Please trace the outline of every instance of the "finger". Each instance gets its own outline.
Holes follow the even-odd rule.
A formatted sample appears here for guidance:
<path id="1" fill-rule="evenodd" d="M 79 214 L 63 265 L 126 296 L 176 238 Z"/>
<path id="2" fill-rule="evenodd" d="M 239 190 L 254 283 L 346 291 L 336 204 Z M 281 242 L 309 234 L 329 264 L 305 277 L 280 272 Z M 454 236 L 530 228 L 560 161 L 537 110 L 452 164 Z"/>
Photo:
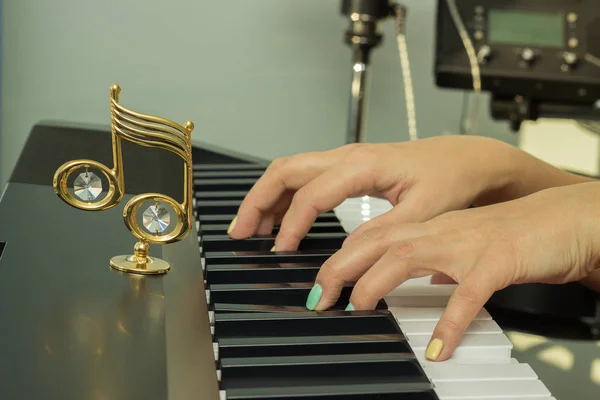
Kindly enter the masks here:
<path id="1" fill-rule="evenodd" d="M 273 214 L 268 214 L 270 215 L 267 215 L 262 219 L 256 232 L 259 235 L 268 235 L 272 233 L 274 225 L 275 217 Z"/>
<path id="2" fill-rule="evenodd" d="M 324 171 L 342 160 L 346 155 L 362 145 L 358 144 L 353 144 L 327 151 L 305 153 L 275 160 L 267 169 L 263 175 L 250 190 L 241 204 L 237 215 L 232 222 L 229 231 L 230 237 L 239 239 L 248 237 L 253 235 L 260 223 L 261 218 L 280 202 L 281 196 L 287 191 L 295 192 Z"/>
<path id="3" fill-rule="evenodd" d="M 420 236 L 402 241 L 387 250 L 378 262 L 356 283 L 350 299 L 349 309 L 360 310 L 369 310 L 374 308 L 380 300 L 397 287 L 409 279 L 426 276 L 444 269 L 455 257 L 455 249 L 443 243 L 444 239 L 438 236 Z"/>
<path id="4" fill-rule="evenodd" d="M 229 235 L 233 238 L 240 239 L 249 237 L 255 234 L 263 218 L 271 212 L 277 206 L 288 191 L 295 191 L 313 179 L 336 162 L 341 156 L 335 156 L 335 152 L 325 152 L 321 153 L 309 153 L 293 156 L 287 159 L 279 159 L 272 163 L 247 194 L 240 206 L 237 215 L 232 222 L 228 231 Z"/>
<path id="5" fill-rule="evenodd" d="M 282 197 L 279 203 L 273 209 L 274 218 L 274 222 L 276 225 L 280 225 L 293 199 L 294 192 L 288 190 Z"/>
<path id="6" fill-rule="evenodd" d="M 425 354 L 427 359 L 434 361 L 442 361 L 450 358 L 457 346 L 459 345 L 464 332 L 475 317 L 496 290 L 495 284 L 490 277 L 489 271 L 485 271 L 480 267 L 475 267 L 457 287 L 450 298 L 446 308 L 435 329 Z"/>
<path id="7" fill-rule="evenodd" d="M 326 261 L 320 269 L 315 281 L 315 286 L 307 300 L 307 309 L 325 310 L 332 306 L 336 303 L 345 284 L 355 282 L 369 270 L 385 253 L 393 243 L 422 235 L 425 229 L 424 225 L 407 225 L 400 229 L 392 226 L 370 230 L 365 232 L 355 241 L 351 244 L 342 248 Z"/>
<path id="8" fill-rule="evenodd" d="M 430 283 L 434 285 L 439 284 L 456 284 L 457 282 L 453 279 L 450 277 L 446 275 L 441 273 L 437 273 L 432 276 L 430 280 Z"/>
<path id="9" fill-rule="evenodd" d="M 377 171 L 368 164 L 343 162 L 337 164 L 314 179 L 296 193 L 288 210 L 282 222 L 280 230 L 276 240 L 276 247 L 278 251 L 287 251 L 296 250 L 301 240 L 306 234 L 316 219 L 321 213 L 331 210 L 348 198 L 363 195 L 373 190 L 376 184 Z"/>

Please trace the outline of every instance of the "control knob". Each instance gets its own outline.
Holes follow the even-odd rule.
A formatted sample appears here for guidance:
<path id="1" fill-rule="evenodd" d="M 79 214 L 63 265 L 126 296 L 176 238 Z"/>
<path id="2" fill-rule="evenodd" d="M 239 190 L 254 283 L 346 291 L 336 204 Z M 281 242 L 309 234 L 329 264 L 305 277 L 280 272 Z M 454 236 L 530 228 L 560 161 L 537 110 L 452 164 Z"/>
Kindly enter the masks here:
<path id="1" fill-rule="evenodd" d="M 536 55 L 535 51 L 530 48 L 526 48 L 522 50 L 521 55 L 521 60 L 527 64 L 527 65 L 531 65 L 535 60 L 536 59 Z"/>
<path id="2" fill-rule="evenodd" d="M 564 53 L 563 54 L 563 60 L 565 64 L 566 67 L 570 69 L 574 67 L 578 64 L 579 60 L 578 55 L 572 52 L 566 52 Z"/>
<path id="3" fill-rule="evenodd" d="M 487 45 L 483 45 L 479 50 L 477 54 L 477 59 L 479 64 L 482 65 L 487 64 L 490 59 L 492 55 L 492 49 Z"/>

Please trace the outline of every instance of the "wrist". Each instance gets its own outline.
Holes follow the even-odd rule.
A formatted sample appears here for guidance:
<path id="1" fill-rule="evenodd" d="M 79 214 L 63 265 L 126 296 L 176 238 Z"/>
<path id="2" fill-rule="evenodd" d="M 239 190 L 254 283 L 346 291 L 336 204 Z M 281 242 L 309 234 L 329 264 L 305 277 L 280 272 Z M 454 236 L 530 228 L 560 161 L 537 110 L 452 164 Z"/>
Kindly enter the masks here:
<path id="1" fill-rule="evenodd" d="M 526 152 L 508 144 L 491 138 L 493 150 L 486 155 L 485 151 L 479 153 L 487 158 L 487 164 L 492 164 L 493 170 L 487 172 L 487 181 L 476 200 L 476 205 L 481 206 L 514 200 L 550 188 L 597 181 L 596 179 L 570 173 L 562 170 L 533 156 Z M 489 158 L 490 154 L 495 158 Z M 486 162 L 484 158 L 481 163 Z"/>
<path id="2" fill-rule="evenodd" d="M 484 206 L 511 200 L 515 199 L 515 193 L 522 191 L 523 181 L 523 176 L 527 169 L 528 165 L 522 151 L 506 143 L 490 138 L 482 138 L 476 151 L 477 157 L 477 161 L 473 167 L 477 169 L 481 181 L 479 185 L 479 190 L 474 201 L 474 205 L 479 206 Z"/>

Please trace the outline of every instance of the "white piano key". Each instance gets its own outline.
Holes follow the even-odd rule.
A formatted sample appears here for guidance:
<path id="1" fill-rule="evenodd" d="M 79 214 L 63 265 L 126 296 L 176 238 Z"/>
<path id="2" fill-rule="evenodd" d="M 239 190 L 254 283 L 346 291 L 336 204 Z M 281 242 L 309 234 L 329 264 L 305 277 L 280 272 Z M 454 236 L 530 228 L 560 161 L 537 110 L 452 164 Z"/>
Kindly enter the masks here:
<path id="1" fill-rule="evenodd" d="M 529 397 L 504 397 L 500 398 L 492 397 L 486 397 L 486 399 L 495 400 L 530 400 L 533 398 Z M 532 397 L 536 400 L 556 400 L 556 397 Z M 459 399 L 462 400 L 469 400 L 469 398 L 465 398 L 463 399 Z"/>
<path id="2" fill-rule="evenodd" d="M 455 350 L 451 358 L 464 358 L 473 359 L 485 357 L 486 358 L 510 359 L 513 346 L 509 339 L 503 334 L 487 334 L 483 335 L 477 334 L 464 334 L 460 344 Z M 429 335 L 406 335 L 409 341 L 409 344 L 418 358 L 424 359 L 424 353 L 431 338 Z"/>
<path id="3" fill-rule="evenodd" d="M 504 354 L 499 356 L 490 357 L 485 354 L 470 352 L 471 356 L 460 355 L 460 353 L 455 352 L 453 356 L 449 359 L 442 362 L 445 364 L 460 365 L 476 365 L 499 364 L 503 364 L 505 365 L 514 363 L 514 359 L 508 357 Z M 432 363 L 441 363 L 439 362 L 431 361 L 426 359 L 424 350 L 414 354 L 422 367 Z"/>
<path id="4" fill-rule="evenodd" d="M 415 335 L 431 335 L 436 327 L 438 320 L 434 321 L 412 321 L 398 322 L 404 334 Z M 503 332 L 499 325 L 494 320 L 476 320 L 471 322 L 471 323 L 464 333 L 468 334 L 494 334 Z"/>
<path id="5" fill-rule="evenodd" d="M 390 305 L 389 310 L 399 322 L 412 321 L 438 321 L 441 317 L 446 308 L 442 307 L 391 307 Z M 490 320 L 492 319 L 489 313 L 483 308 L 476 316 L 474 320 Z"/>
<path id="6" fill-rule="evenodd" d="M 503 381 L 520 380 L 534 380 L 538 379 L 537 375 L 528 364 L 486 364 L 482 365 L 452 364 L 447 364 L 442 362 L 426 364 L 423 368 L 428 378 L 435 383 L 444 382 L 473 381 L 492 381 L 499 380 Z"/>
<path id="7" fill-rule="evenodd" d="M 497 365 L 502 364 L 504 365 L 509 364 L 519 364 L 518 360 L 513 358 L 499 357 L 485 357 L 485 355 L 478 355 L 478 357 L 469 358 L 469 357 L 458 357 L 451 358 L 442 362 L 431 361 L 426 359 L 423 353 L 417 354 L 417 358 L 422 367 L 425 368 L 429 365 L 434 364 L 439 364 L 441 363 L 450 365 L 482 365 L 493 364 Z"/>
<path id="8" fill-rule="evenodd" d="M 218 343 L 213 342 L 213 350 L 215 362 L 219 360 L 219 347 Z"/>
<path id="9" fill-rule="evenodd" d="M 407 295 L 405 296 L 399 296 L 385 297 L 385 300 L 389 307 L 434 307 L 432 308 L 446 307 L 448 302 L 449 296 L 444 295 L 436 296 L 416 296 Z"/>
<path id="10" fill-rule="evenodd" d="M 465 382 L 442 382 L 435 384 L 435 390 L 440 400 L 464 400 L 479 399 L 526 398 L 524 399 L 551 397 L 551 394 L 542 382 L 538 380 L 516 380 L 509 383 L 505 381 L 487 381 Z"/>
<path id="11" fill-rule="evenodd" d="M 401 286 L 424 286 L 431 285 L 430 280 L 431 280 L 431 276 L 425 276 L 425 277 L 410 279 L 404 282 Z"/>
<path id="12" fill-rule="evenodd" d="M 436 285 L 428 284 L 423 285 L 413 284 L 404 284 L 393 289 L 386 295 L 386 299 L 396 297 L 413 297 L 417 296 L 419 297 L 442 296 L 450 297 L 456 288 L 457 284 L 434 284 Z"/>
<path id="13" fill-rule="evenodd" d="M 445 307 L 450 297 L 457 286 L 456 284 L 443 284 L 435 285 L 429 284 L 421 285 L 412 283 L 406 284 L 406 283 L 397 287 L 388 293 L 384 298 L 389 307 Z"/>

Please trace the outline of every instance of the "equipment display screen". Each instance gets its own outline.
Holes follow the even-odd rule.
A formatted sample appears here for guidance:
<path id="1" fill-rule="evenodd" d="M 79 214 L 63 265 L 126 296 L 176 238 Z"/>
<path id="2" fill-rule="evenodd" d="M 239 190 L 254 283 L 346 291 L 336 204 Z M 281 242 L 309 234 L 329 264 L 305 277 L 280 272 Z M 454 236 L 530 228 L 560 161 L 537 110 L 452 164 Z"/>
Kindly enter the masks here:
<path id="1" fill-rule="evenodd" d="M 488 40 L 490 43 L 500 43 L 520 45 L 552 47 L 562 47 L 564 40 L 564 19 L 562 14 L 538 12 L 519 11 L 509 10 L 490 10 L 488 18 Z"/>

